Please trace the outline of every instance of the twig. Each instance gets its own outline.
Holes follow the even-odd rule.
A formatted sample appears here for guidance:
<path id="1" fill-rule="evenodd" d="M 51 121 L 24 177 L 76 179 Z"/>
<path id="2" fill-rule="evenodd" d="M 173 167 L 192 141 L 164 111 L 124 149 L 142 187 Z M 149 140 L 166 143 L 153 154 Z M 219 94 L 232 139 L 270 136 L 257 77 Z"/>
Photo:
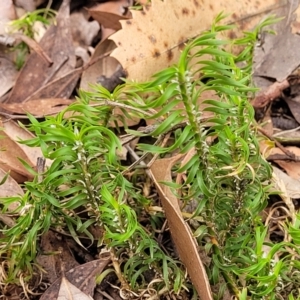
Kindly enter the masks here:
<path id="1" fill-rule="evenodd" d="M 282 91 L 290 86 L 289 80 L 285 79 L 284 81 L 280 82 L 276 82 L 269 86 L 267 90 L 258 94 L 251 103 L 252 104 L 254 108 L 263 108 L 275 99 L 281 95 Z"/>
<path id="2" fill-rule="evenodd" d="M 283 147 L 281 143 L 280 143 L 266 132 L 266 131 L 259 127 L 257 127 L 257 130 L 267 137 L 269 139 L 273 141 L 274 141 L 275 145 L 289 157 L 290 157 L 290 159 L 294 160 L 296 159 L 295 154 L 291 152 L 284 147 Z"/>
<path id="3" fill-rule="evenodd" d="M 36 167 L 38 175 L 38 183 L 41 183 L 43 180 L 43 175 L 45 167 L 45 164 L 46 160 L 42 157 L 38 157 L 37 159 L 37 163 Z"/>

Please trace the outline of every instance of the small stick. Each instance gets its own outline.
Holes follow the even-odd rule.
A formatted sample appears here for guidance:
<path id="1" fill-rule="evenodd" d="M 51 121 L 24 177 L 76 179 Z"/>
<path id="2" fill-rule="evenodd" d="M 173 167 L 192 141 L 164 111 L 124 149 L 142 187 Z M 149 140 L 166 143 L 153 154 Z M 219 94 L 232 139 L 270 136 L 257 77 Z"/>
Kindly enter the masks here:
<path id="1" fill-rule="evenodd" d="M 251 103 L 252 104 L 254 108 L 262 108 L 266 106 L 275 99 L 281 95 L 282 91 L 290 86 L 289 82 L 286 78 L 284 81 L 280 82 L 276 82 L 267 88 L 267 90 L 258 94 Z"/>
<path id="2" fill-rule="evenodd" d="M 264 130 L 263 129 L 258 127 L 257 130 L 267 137 L 269 139 L 273 141 L 274 141 L 275 145 L 289 157 L 291 158 L 289 159 L 295 160 L 295 154 L 291 152 L 284 147 L 283 147 L 281 143 L 280 143 L 271 136 Z"/>

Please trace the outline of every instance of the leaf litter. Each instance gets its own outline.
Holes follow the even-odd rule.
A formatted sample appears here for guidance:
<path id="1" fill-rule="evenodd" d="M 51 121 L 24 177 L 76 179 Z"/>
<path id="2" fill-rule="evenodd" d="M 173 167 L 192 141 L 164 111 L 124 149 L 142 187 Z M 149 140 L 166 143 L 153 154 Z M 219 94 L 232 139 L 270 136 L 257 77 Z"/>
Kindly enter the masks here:
<path id="1" fill-rule="evenodd" d="M 0 188 L 0 195 L 7 196 L 23 192 L 19 184 L 33 178 L 20 162 L 19 158 L 34 167 L 38 157 L 43 157 L 40 149 L 29 148 L 17 143 L 19 138 L 26 139 L 29 133 L 12 120 L 28 113 L 40 117 L 55 114 L 74 101 L 79 78 L 81 88 L 88 89 L 90 84 L 108 82 L 113 90 L 117 84 L 121 84 L 123 77 L 140 81 L 148 79 L 155 73 L 176 62 L 186 41 L 209 28 L 213 19 L 221 10 L 230 12 L 233 6 L 238 13 L 232 13 L 225 21 L 239 25 L 237 31 L 248 30 L 270 11 L 287 18 L 275 25 L 276 36 L 261 33 L 261 43 L 255 50 L 256 65 L 253 79 L 257 86 L 262 88 L 252 103 L 260 120 L 267 120 L 271 125 L 269 132 L 274 139 L 294 155 L 293 159 L 277 147 L 273 148 L 268 155 L 268 160 L 282 169 L 274 169 L 274 179 L 277 189 L 281 191 L 281 199 L 294 220 L 295 210 L 298 206 L 300 178 L 299 151 L 299 92 L 297 88 L 299 84 L 299 18 L 300 10 L 297 0 L 287 5 L 285 1 L 250 1 L 246 4 L 242 2 L 230 1 L 217 3 L 179 0 L 167 1 L 152 0 L 151 6 L 147 4 L 142 11 L 129 10 L 132 1 L 109 1 L 89 7 L 88 12 L 99 24 L 101 39 L 97 41 L 97 37 L 94 32 L 88 39 L 75 42 L 72 37 L 70 25 L 70 1 L 64 0 L 58 12 L 56 23 L 50 26 L 37 47 L 33 47 L 23 67 L 16 78 L 17 71 L 13 67 L 11 56 L 7 56 L 4 51 L 7 46 L 2 40 L 9 37 L 6 32 L 0 32 L 1 54 L 1 74 L 2 78 L 0 88 L 0 111 L 2 132 L 0 165 L 1 179 L 9 172 L 8 179 Z M 79 265 L 64 241 L 66 233 L 50 232 L 41 237 L 41 247 L 48 242 L 43 252 L 55 253 L 60 249 L 65 254 L 66 274 L 61 277 L 57 269 L 60 259 L 54 259 L 55 255 L 45 255 L 41 264 L 52 278 L 47 282 L 52 284 L 40 299 L 92 299 L 96 285 L 95 276 L 100 274 L 110 263 L 110 259 L 96 259 L 96 255 L 92 256 L 93 260 Z M 211 292 L 201 255 L 197 250 L 195 241 L 183 217 L 177 200 L 169 189 L 158 182 L 170 180 L 171 169 L 178 157 L 155 160 L 151 168 L 153 183 L 156 187 L 166 215 L 175 247 L 190 276 L 195 287 L 202 299 L 212 299 Z M 16 17 L 12 12 L 15 8 L 11 1 L 2 1 L 0 8 L 8 8 L 13 10 L 1 10 L 0 21 L 7 22 Z M 36 1 L 15 1 L 29 11 L 37 7 Z M 13 216 L 0 215 L 0 221 L 9 226 L 14 223 Z M 85 59 L 81 62 L 74 45 L 82 47 Z M 278 205 L 272 211 L 272 215 L 281 214 L 282 206 Z M 42 50 L 50 60 L 44 60 L 37 50 Z M 113 50 L 112 54 L 99 59 L 100 56 Z M 85 64 L 85 69 L 78 68 L 78 63 Z M 111 29 L 110 33 L 105 32 L 105 28 Z M 123 73 L 117 73 L 121 66 Z M 232 35 L 238 34 L 232 31 Z"/>

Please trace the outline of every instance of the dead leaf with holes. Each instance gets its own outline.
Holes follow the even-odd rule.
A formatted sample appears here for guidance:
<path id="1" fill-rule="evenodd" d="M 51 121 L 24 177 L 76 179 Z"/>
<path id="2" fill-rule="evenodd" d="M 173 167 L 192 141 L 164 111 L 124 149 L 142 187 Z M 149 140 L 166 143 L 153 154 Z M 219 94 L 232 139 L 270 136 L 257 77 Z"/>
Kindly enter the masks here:
<path id="1" fill-rule="evenodd" d="M 180 52 L 188 40 L 197 36 L 204 31 L 209 29 L 213 20 L 221 11 L 232 14 L 226 18 L 226 23 L 237 23 L 240 32 L 251 29 L 264 17 L 267 12 L 273 11 L 280 6 L 287 5 L 287 1 L 281 0 L 274 0 L 260 1 L 250 0 L 246 2 L 233 0 L 221 1 L 217 1 L 213 2 L 209 0 L 200 1 L 198 0 L 152 0 L 151 5 L 147 6 L 141 11 L 131 10 L 132 15 L 132 19 L 128 20 L 121 20 L 122 29 L 109 37 L 116 43 L 117 47 L 111 55 L 119 61 L 128 74 L 128 78 L 133 80 L 144 81 L 148 79 L 155 73 L 177 62 L 180 56 Z M 229 31 L 227 35 L 236 36 L 237 32 Z"/>
<path id="2" fill-rule="evenodd" d="M 180 160 L 183 156 L 181 154 L 174 157 L 165 159 L 159 159 L 154 162 L 150 170 L 161 201 L 167 218 L 171 234 L 177 250 L 182 261 L 187 269 L 187 271 L 201 299 L 209 300 L 213 300 L 209 281 L 204 266 L 198 253 L 195 240 L 190 229 L 183 219 L 177 199 L 172 192 L 170 188 L 165 185 L 159 183 L 161 180 L 166 182 L 171 181 L 171 170 L 174 164 Z"/>

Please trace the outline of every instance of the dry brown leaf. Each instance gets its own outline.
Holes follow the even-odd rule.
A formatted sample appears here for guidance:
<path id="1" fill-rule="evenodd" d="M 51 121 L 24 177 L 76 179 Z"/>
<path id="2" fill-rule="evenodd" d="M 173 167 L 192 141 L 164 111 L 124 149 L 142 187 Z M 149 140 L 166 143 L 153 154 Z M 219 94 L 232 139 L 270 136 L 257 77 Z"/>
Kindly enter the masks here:
<path id="1" fill-rule="evenodd" d="M 65 270 L 75 269 L 74 268 L 80 265 L 75 259 L 71 252 L 65 237 L 58 234 L 52 231 L 48 231 L 41 236 L 39 246 L 41 250 L 37 257 L 37 262 L 43 269 L 47 273 L 43 275 L 44 280 L 51 284 L 55 282 L 61 276 L 62 262 Z M 54 253 L 58 251 L 60 248 L 59 255 L 48 255 L 44 253 Z"/>
<path id="2" fill-rule="evenodd" d="M 254 66 L 253 68 L 255 77 L 274 78 L 279 82 L 283 82 L 299 65 L 300 56 L 297 50 L 300 45 L 300 39 L 298 35 L 291 32 L 291 24 L 294 17 L 293 13 L 297 8 L 300 2 L 296 1 L 291 1 L 277 12 L 277 16 L 283 16 L 283 20 L 272 25 L 272 30 L 275 30 L 276 35 L 267 35 L 263 38 L 261 47 L 255 47 L 255 55 Z M 283 59 L 278 59 L 279 56 Z M 269 85 L 271 85 L 270 81 Z"/>
<path id="3" fill-rule="evenodd" d="M 0 127 L 2 127 L 4 132 L 14 141 L 17 142 L 20 140 L 26 140 L 31 139 L 35 136 L 32 133 L 21 127 L 15 122 L 11 120 L 6 120 L 3 124 L 0 120 Z M 26 145 L 18 143 L 17 143 L 17 147 L 18 147 L 25 153 L 28 160 L 26 160 L 27 163 L 32 166 L 36 166 L 38 157 L 43 157 L 42 151 L 41 151 L 40 147 L 30 147 Z M 48 166 L 52 163 L 48 159 L 46 165 Z"/>
<path id="4" fill-rule="evenodd" d="M 1 186 L 0 184 L 0 197 L 14 197 L 17 195 L 23 196 L 24 194 L 23 190 L 13 177 L 9 175 L 7 176 L 7 172 L 0 168 L 0 183 L 5 177 L 6 175 L 7 177 L 5 181 Z M 14 225 L 14 220 L 10 217 L 2 213 L 0 218 L 1 220 L 5 224 L 10 227 Z M 8 212 L 12 212 L 13 211 L 18 207 L 19 207 L 19 203 L 17 202 L 13 202 L 8 205 Z"/>
<path id="5" fill-rule="evenodd" d="M 115 75 L 120 73 L 120 64 L 115 58 L 107 56 L 97 62 L 84 71 L 82 75 L 80 84 L 80 88 L 89 91 L 94 91 L 89 84 L 103 83 L 103 79 L 109 79 L 107 83 L 112 84 L 115 82 L 109 80 Z M 104 33 L 105 37 L 97 46 L 91 58 L 91 61 L 96 60 L 100 56 L 114 49 L 116 45 L 111 41 L 106 38 L 114 31 L 111 29 L 105 29 Z M 127 119 L 127 126 L 133 126 L 139 123 L 139 119 Z M 117 116 L 119 115 L 122 116 L 124 115 L 119 108 L 114 108 L 114 115 Z M 124 126 L 121 122 L 118 122 L 120 126 Z M 111 124 L 111 126 L 115 127 L 115 124 Z M 108 85 L 105 87 L 109 89 Z"/>
<path id="6" fill-rule="evenodd" d="M 35 52 L 31 54 L 20 72 L 16 83 L 8 100 L 8 103 L 18 102 L 22 102 L 26 99 L 29 100 L 29 97 L 39 89 L 48 83 L 52 80 L 62 77 L 65 74 L 74 69 L 76 63 L 75 54 L 72 43 L 72 39 L 69 24 L 69 4 L 70 0 L 64 0 L 60 8 L 57 16 L 56 23 L 49 28 L 40 42 L 40 44 L 43 49 L 52 60 L 54 62 L 51 67 L 48 67 L 46 62 L 39 57 Z M 51 98 L 55 96 L 50 95 L 44 98 Z M 36 97 L 40 99 L 45 97 Z"/>
<path id="7" fill-rule="evenodd" d="M 118 61 L 113 57 L 107 56 L 93 64 L 88 69 L 84 71 L 81 78 L 80 87 L 82 89 L 89 91 L 91 90 L 90 84 L 96 84 L 99 80 L 100 76 L 111 77 L 115 73 L 117 69 L 120 65 Z M 93 60 L 107 52 L 116 48 L 115 44 L 111 40 L 105 39 L 100 42 L 97 46 L 91 58 Z"/>
<path id="8" fill-rule="evenodd" d="M 18 183 L 10 176 L 8 176 L 5 182 L 0 187 L 0 197 L 9 197 L 19 195 L 24 195 L 24 193 L 22 189 Z M 0 168 L 0 183 L 7 174 L 7 172 Z M 11 208 L 12 210 L 17 207 L 13 207 L 15 208 Z"/>
<path id="9" fill-rule="evenodd" d="M 65 74 L 60 77 L 53 80 L 44 86 L 43 86 L 24 100 L 24 102 L 46 98 L 69 98 L 71 95 L 75 87 L 82 72 L 81 68 L 77 68 Z"/>
<path id="10" fill-rule="evenodd" d="M 123 0 L 118 0 L 116 1 L 110 1 L 103 3 L 97 5 L 89 9 L 88 10 L 89 14 L 100 24 L 104 26 L 105 28 L 109 28 L 117 30 L 121 29 L 121 25 L 119 21 L 129 19 L 131 16 L 130 11 L 129 13 L 128 7 L 131 6 L 133 1 Z"/>
<path id="11" fill-rule="evenodd" d="M 70 16 L 71 28 L 73 40 L 73 44 L 76 46 L 80 46 L 86 48 L 90 46 L 91 46 L 92 42 L 99 32 L 100 28 L 100 26 L 97 21 L 89 21 L 85 15 L 87 15 L 87 14 L 86 12 L 85 14 L 83 10 L 78 12 L 73 12 Z"/>
<path id="12" fill-rule="evenodd" d="M 30 160 L 26 154 L 18 144 L 12 139 L 10 137 L 5 131 L 1 131 L 0 136 L 1 134 L 0 143 L 0 167 L 6 172 L 10 172 L 10 174 L 17 182 L 21 183 L 27 180 L 31 180 L 33 177 L 33 175 L 27 171 L 23 165 L 18 158 L 22 159 L 30 164 Z"/>
<path id="13" fill-rule="evenodd" d="M 0 198 L 11 197 L 13 197 L 17 195 L 23 196 L 25 194 L 24 193 L 19 184 L 9 175 L 8 175 L 4 183 L 0 185 Z M 0 218 L 7 226 L 11 226 L 14 222 L 10 217 L 3 214 L 1 214 L 1 218 Z M 8 212 L 12 212 L 13 211 L 19 206 L 19 202 L 13 202 L 9 204 L 8 208 Z M 7 174 L 8 173 L 0 168 L 0 182 L 2 181 Z"/>
<path id="14" fill-rule="evenodd" d="M 275 160 L 274 162 L 279 165 L 282 169 L 284 169 L 289 176 L 294 179 L 299 180 L 300 180 L 300 162 L 291 161 L 279 160 Z"/>
<path id="15" fill-rule="evenodd" d="M 12 113 L 20 114 L 24 114 L 29 113 L 32 115 L 42 117 L 40 116 L 45 116 L 49 115 L 56 114 L 65 108 L 69 105 L 74 102 L 74 101 L 66 99 L 56 98 L 49 98 L 51 99 L 32 100 L 25 102 L 19 103 L 1 104 L 0 102 L 0 107 L 1 107 L 8 111 Z"/>
<path id="16" fill-rule="evenodd" d="M 284 148 L 296 156 L 300 157 L 300 148 L 295 146 L 289 146 Z M 269 156 L 278 155 L 285 155 L 285 153 L 280 149 L 276 147 L 272 149 L 271 148 L 269 155 Z"/>
<path id="17" fill-rule="evenodd" d="M 15 33 L 13 36 L 18 39 L 20 39 L 25 43 L 34 51 L 40 56 L 40 58 L 44 60 L 48 67 L 50 67 L 53 63 L 52 59 L 51 59 L 38 43 L 33 39 L 23 34 L 19 33 Z"/>
<path id="18" fill-rule="evenodd" d="M 74 268 L 68 271 L 65 275 L 66 279 L 74 285 L 81 291 L 83 291 L 87 295 L 92 295 L 96 284 L 95 280 L 96 276 L 100 274 L 108 264 L 110 261 L 110 256 L 89 262 Z M 57 279 L 48 289 L 41 297 L 40 300 L 56 299 L 60 288 L 61 279 Z M 73 299 L 71 298 L 64 298 L 67 299 Z M 78 299 L 84 299 L 83 297 Z M 89 299 L 91 298 L 86 298 Z"/>
<path id="19" fill-rule="evenodd" d="M 18 73 L 13 62 L 6 57 L 4 56 L 5 57 L 0 57 L 0 66 L 1 70 L 0 75 L 0 97 L 4 95 L 7 92 L 13 87 Z"/>
<path id="20" fill-rule="evenodd" d="M 177 250 L 182 261 L 186 267 L 191 280 L 197 291 L 201 299 L 209 300 L 213 299 L 211 292 L 210 286 L 204 266 L 198 253 L 195 240 L 192 236 L 191 230 L 183 220 L 177 199 L 172 192 L 169 187 L 166 186 L 159 183 L 161 181 L 171 181 L 171 169 L 178 160 L 182 158 L 182 155 L 178 155 L 172 158 L 156 160 L 151 167 L 150 171 L 153 177 L 155 185 L 158 191 L 168 222 L 171 234 Z"/>
<path id="21" fill-rule="evenodd" d="M 115 57 L 122 64 L 123 68 L 127 71 L 129 79 L 143 81 L 148 79 L 155 73 L 177 62 L 182 48 L 187 40 L 197 36 L 202 32 L 208 29 L 216 16 L 221 12 L 230 13 L 234 11 L 225 21 L 229 23 L 240 21 L 240 29 L 245 30 L 251 29 L 265 14 L 282 5 L 286 5 L 286 1 L 280 0 L 254 1 L 256 0 L 242 1 L 231 0 L 214 2 L 207 0 L 202 1 L 194 0 L 151 0 L 151 6 L 146 6 L 143 11 L 131 11 L 133 19 L 120 21 L 122 25 L 122 29 L 114 34 L 110 37 L 116 44 L 118 48 L 114 50 L 111 56 Z M 230 31 L 229 35 L 236 34 Z"/>
<path id="22" fill-rule="evenodd" d="M 26 179 L 32 179 L 32 175 L 26 170 L 17 158 L 21 158 L 29 164 L 30 166 L 35 167 L 37 162 L 38 157 L 43 157 L 42 150 L 38 147 L 30 147 L 26 145 L 18 143 L 19 140 L 24 140 L 31 139 L 35 136 L 25 129 L 21 127 L 15 122 L 11 120 L 7 120 L 3 121 L 3 123 L 0 119 L 0 126 L 2 129 L 0 135 L 4 136 L 3 142 L 0 138 L 0 144 L 3 150 L 8 149 L 10 150 L 6 151 L 2 151 L 0 157 L 0 162 L 6 167 L 1 167 L 6 171 L 11 170 L 11 176 L 18 182 L 22 182 Z M 51 165 L 51 161 L 47 160 L 45 165 L 50 166 Z M 23 176 L 27 176 L 25 179 Z"/>

